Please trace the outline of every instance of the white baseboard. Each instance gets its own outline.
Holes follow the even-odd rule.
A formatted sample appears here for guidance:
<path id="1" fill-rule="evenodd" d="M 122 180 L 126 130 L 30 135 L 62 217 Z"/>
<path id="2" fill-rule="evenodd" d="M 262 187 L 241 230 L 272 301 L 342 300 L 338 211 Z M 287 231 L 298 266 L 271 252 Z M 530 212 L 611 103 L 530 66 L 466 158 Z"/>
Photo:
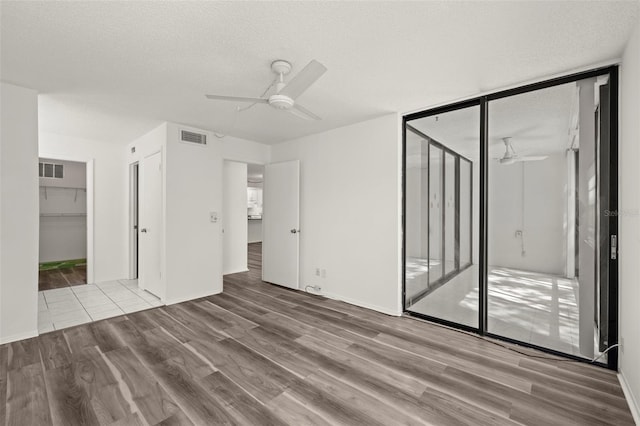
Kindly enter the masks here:
<path id="1" fill-rule="evenodd" d="M 618 375 L 619 380 L 624 394 L 628 404 L 636 425 L 640 425 L 640 405 L 637 400 L 635 396 L 628 385 L 623 372 L 621 371 Z"/>
<path id="2" fill-rule="evenodd" d="M 163 302 L 167 306 L 192 300 L 210 296 L 222 293 L 222 288 L 221 290 L 212 292 L 208 291 L 201 294 L 190 295 L 188 296 L 176 299 L 167 300 L 163 300 Z"/>
<path id="3" fill-rule="evenodd" d="M 395 310 L 391 310 L 387 308 L 348 298 L 341 295 L 323 292 L 319 293 L 310 293 L 311 294 L 315 294 L 327 297 L 336 300 L 342 301 L 353 305 L 372 310 L 393 316 L 401 316 L 401 312 Z"/>
<path id="4" fill-rule="evenodd" d="M 245 268 L 245 269 L 234 270 L 230 271 L 226 271 L 222 274 L 225 275 L 235 274 L 238 273 L 247 272 L 250 270 Z"/>
<path id="5" fill-rule="evenodd" d="M 15 334 L 13 335 L 8 336 L 0 337 L 0 344 L 10 343 L 13 342 L 30 338 L 39 336 L 38 329 L 27 332 Z"/>

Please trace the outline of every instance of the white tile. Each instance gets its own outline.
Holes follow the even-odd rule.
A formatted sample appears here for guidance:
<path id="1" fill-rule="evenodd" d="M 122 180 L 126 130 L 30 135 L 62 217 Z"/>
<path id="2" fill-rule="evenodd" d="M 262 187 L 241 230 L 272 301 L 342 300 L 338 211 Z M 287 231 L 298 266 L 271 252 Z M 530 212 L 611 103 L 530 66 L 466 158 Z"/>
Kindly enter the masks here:
<path id="1" fill-rule="evenodd" d="M 90 320 L 90 318 L 86 311 L 83 309 L 78 311 L 72 311 L 62 312 L 58 313 L 52 312 L 51 319 L 56 326 L 58 322 L 76 320 L 81 320 L 86 319 Z"/>
<path id="2" fill-rule="evenodd" d="M 74 296 L 72 292 L 68 287 L 66 288 L 57 289 L 51 290 L 47 290 L 43 292 L 47 303 L 54 301 L 67 299 Z"/>
<path id="3" fill-rule="evenodd" d="M 58 315 L 66 313 L 75 312 L 80 312 L 85 311 L 83 307 L 80 303 L 76 301 L 75 303 L 62 303 L 54 304 L 50 305 L 48 311 L 53 315 Z"/>
<path id="4" fill-rule="evenodd" d="M 38 322 L 51 322 L 52 318 L 52 315 L 50 311 L 46 310 L 38 313 Z"/>
<path id="5" fill-rule="evenodd" d="M 86 319 L 80 319 L 70 320 L 64 321 L 54 322 L 54 326 L 56 330 L 58 330 L 74 326 L 91 322 L 91 318 L 87 315 Z"/>
<path id="6" fill-rule="evenodd" d="M 101 305 L 91 307 L 87 307 L 85 308 L 86 310 L 89 314 L 91 316 L 98 313 L 116 309 L 119 309 L 118 305 L 117 305 L 113 302 L 110 301 L 109 303 Z"/>
<path id="7" fill-rule="evenodd" d="M 38 311 L 40 312 L 47 311 L 48 309 L 48 307 L 44 299 L 38 301 Z"/>
<path id="8" fill-rule="evenodd" d="M 79 297 L 80 303 L 86 308 L 104 305 L 113 304 L 113 302 L 110 298 L 105 295 L 95 295 L 97 296 L 83 297 Z"/>
<path id="9" fill-rule="evenodd" d="M 125 313 L 129 313 L 136 312 L 143 310 L 149 309 L 152 307 L 147 303 L 145 302 L 137 304 L 131 305 L 121 307 L 121 308 Z"/>
<path id="10" fill-rule="evenodd" d="M 121 309 L 116 307 L 115 309 L 112 309 L 101 312 L 95 313 L 91 313 L 90 315 L 94 322 L 95 321 L 107 318 L 111 318 L 116 316 L 123 315 L 124 313 Z"/>
<path id="11" fill-rule="evenodd" d="M 121 307 L 125 306 L 129 306 L 139 304 L 145 304 L 149 305 L 149 303 L 140 297 L 136 296 L 135 295 L 135 299 L 132 299 L 120 301 L 116 301 L 116 305 L 117 304 Z"/>
<path id="12" fill-rule="evenodd" d="M 106 282 L 98 283 L 96 284 L 100 289 L 113 288 L 118 288 L 125 287 L 118 281 L 110 281 Z"/>
<path id="13" fill-rule="evenodd" d="M 107 296 L 114 301 L 118 303 L 125 301 L 136 300 L 141 300 L 140 296 L 139 296 L 132 292 L 128 290 L 124 290 L 126 291 L 121 291 L 107 292 Z"/>
<path id="14" fill-rule="evenodd" d="M 94 285 L 83 285 L 81 286 L 77 286 L 71 287 L 73 293 L 77 295 L 87 294 L 100 293 L 103 291 L 98 287 Z"/>
<path id="15" fill-rule="evenodd" d="M 39 334 L 41 334 L 53 331 L 55 330 L 53 323 L 49 322 L 47 323 L 39 324 L 38 326 L 38 330 Z"/>
<path id="16" fill-rule="evenodd" d="M 139 295 L 145 300 L 150 302 L 153 301 L 160 301 L 160 298 L 148 292 L 145 291 Z"/>
<path id="17" fill-rule="evenodd" d="M 119 280 L 119 282 L 129 288 L 138 288 L 138 280 L 136 279 L 132 280 Z"/>

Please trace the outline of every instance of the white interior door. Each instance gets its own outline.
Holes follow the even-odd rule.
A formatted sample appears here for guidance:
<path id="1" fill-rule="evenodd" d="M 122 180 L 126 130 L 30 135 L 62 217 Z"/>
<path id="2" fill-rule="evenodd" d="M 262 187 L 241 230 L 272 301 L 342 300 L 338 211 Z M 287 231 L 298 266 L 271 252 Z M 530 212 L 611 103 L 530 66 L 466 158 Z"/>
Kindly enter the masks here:
<path id="1" fill-rule="evenodd" d="M 299 217 L 299 160 L 265 165 L 264 175 L 263 204 L 263 263 L 262 276 L 265 281 L 295 289 L 299 289 L 299 240 L 300 236 Z"/>
<path id="2" fill-rule="evenodd" d="M 161 298 L 164 296 L 161 284 L 161 255 L 162 221 L 162 153 L 158 152 L 144 159 L 140 165 L 142 177 L 141 181 L 140 202 L 139 208 L 140 214 L 140 220 L 139 259 L 140 263 L 139 280 L 139 286 Z"/>

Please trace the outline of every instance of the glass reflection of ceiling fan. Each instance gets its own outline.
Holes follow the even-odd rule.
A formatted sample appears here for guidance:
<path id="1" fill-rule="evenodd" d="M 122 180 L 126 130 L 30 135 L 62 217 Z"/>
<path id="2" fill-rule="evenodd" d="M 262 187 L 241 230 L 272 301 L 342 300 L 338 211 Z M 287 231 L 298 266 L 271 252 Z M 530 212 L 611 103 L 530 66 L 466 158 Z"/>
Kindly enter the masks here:
<path id="1" fill-rule="evenodd" d="M 495 158 L 493 159 L 503 165 L 508 165 L 513 164 L 517 162 L 538 161 L 546 159 L 549 156 L 519 156 L 515 151 L 511 143 L 512 137 L 505 137 L 501 139 L 505 145 L 505 152 L 503 156 L 499 158 Z"/>

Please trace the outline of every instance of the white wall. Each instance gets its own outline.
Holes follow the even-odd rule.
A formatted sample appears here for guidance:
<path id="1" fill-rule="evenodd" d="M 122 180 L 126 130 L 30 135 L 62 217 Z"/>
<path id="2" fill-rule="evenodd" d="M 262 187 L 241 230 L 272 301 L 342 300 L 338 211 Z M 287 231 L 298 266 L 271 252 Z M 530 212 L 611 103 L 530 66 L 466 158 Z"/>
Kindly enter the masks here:
<path id="1" fill-rule="evenodd" d="M 640 267 L 640 192 L 638 184 L 640 179 L 640 108 L 640 20 L 625 50 L 622 62 L 620 80 L 620 133 L 619 156 L 619 233 L 620 237 L 619 260 L 620 339 L 623 344 L 619 359 L 622 382 L 635 415 L 635 422 L 640 425 Z"/>
<path id="2" fill-rule="evenodd" d="M 489 184 L 489 265 L 561 275 L 565 274 L 565 263 L 566 230 L 564 229 L 566 204 L 566 160 L 563 152 L 549 156 L 546 160 L 505 165 L 499 165 L 494 162 L 490 165 Z M 522 239 L 515 236 L 516 230 L 523 230 L 525 256 L 522 255 Z M 522 196 L 524 196 L 524 211 L 522 207 Z M 523 166 L 524 168 L 524 188 L 523 185 Z"/>
<path id="3" fill-rule="evenodd" d="M 263 228 L 261 219 L 253 219 L 248 221 L 248 243 L 262 242 L 262 232 Z"/>
<path id="4" fill-rule="evenodd" d="M 86 163 L 40 158 L 40 162 L 60 164 L 64 166 L 63 178 L 59 179 L 39 177 L 40 191 L 39 197 L 40 213 L 39 244 L 39 263 L 45 262 L 86 258 L 87 254 L 87 222 Z"/>
<path id="5" fill-rule="evenodd" d="M 38 128 L 37 91 L 3 83 L 0 86 L 0 294 L 0 343 L 18 340 L 37 335 L 38 237 Z"/>
<path id="6" fill-rule="evenodd" d="M 40 131 L 39 140 L 40 157 L 65 159 L 74 161 L 93 162 L 93 223 L 94 227 L 93 238 L 93 282 L 103 282 L 127 277 L 127 236 L 126 232 L 127 184 L 123 147 L 119 144 L 72 137 Z M 91 187 L 86 194 L 90 195 Z"/>
<path id="7" fill-rule="evenodd" d="M 39 177 L 39 186 L 56 187 L 79 188 L 86 188 L 86 164 L 79 162 L 69 161 L 57 159 L 43 158 L 39 158 L 39 162 L 48 163 L 61 164 L 63 167 L 63 177 L 59 178 Z"/>
<path id="8" fill-rule="evenodd" d="M 300 159 L 301 166 L 300 275 L 301 288 L 307 285 L 320 285 L 325 295 L 390 314 L 400 314 L 399 255 L 399 165 L 398 148 L 399 124 L 397 115 L 393 114 L 276 145 L 272 149 L 272 162 Z M 315 267 L 326 270 L 326 279 L 315 276 Z"/>
<path id="9" fill-rule="evenodd" d="M 167 128 L 166 165 L 166 278 L 167 282 L 166 303 L 175 303 L 222 292 L 222 227 L 220 218 L 222 214 L 222 183 L 223 175 L 222 152 L 222 143 L 209 132 L 168 123 Z M 202 146 L 179 142 L 181 129 L 207 134 L 208 145 Z M 210 222 L 210 212 L 216 212 L 219 218 L 217 223 Z"/>
<path id="10" fill-rule="evenodd" d="M 247 202 L 247 164 L 233 161 L 224 161 L 223 188 L 223 208 L 222 221 L 224 229 L 223 238 L 223 274 L 229 274 L 247 271 L 248 251 L 247 247 L 248 237 Z"/>
<path id="11" fill-rule="evenodd" d="M 214 138 L 222 142 L 222 157 L 226 160 L 230 160 L 247 163 L 260 164 L 268 164 L 271 160 L 271 146 L 251 141 L 230 136 L 226 136 L 223 138 Z"/>

